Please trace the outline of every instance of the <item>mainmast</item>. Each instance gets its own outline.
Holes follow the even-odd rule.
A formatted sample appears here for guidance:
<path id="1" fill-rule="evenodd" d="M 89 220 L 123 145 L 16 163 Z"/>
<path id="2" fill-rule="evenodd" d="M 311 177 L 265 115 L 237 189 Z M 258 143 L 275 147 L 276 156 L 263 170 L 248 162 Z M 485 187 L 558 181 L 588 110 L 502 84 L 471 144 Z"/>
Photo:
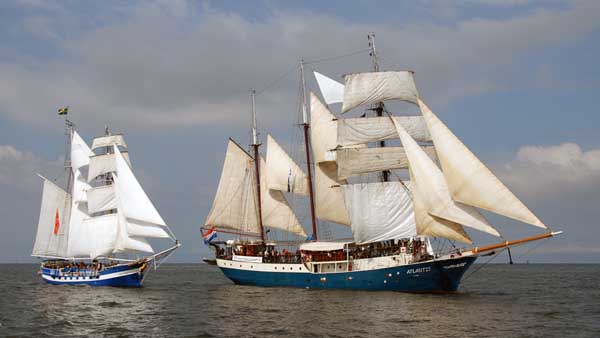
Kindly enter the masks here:
<path id="1" fill-rule="evenodd" d="M 256 117 L 255 102 L 255 98 L 256 92 L 253 88 L 251 91 L 252 107 L 252 145 L 254 152 L 254 159 L 256 178 L 258 206 L 258 217 L 260 229 L 261 241 L 265 242 L 264 232 L 262 216 L 262 209 L 260 173 L 260 161 L 259 148 L 260 144 L 258 141 L 257 122 Z"/>
<path id="2" fill-rule="evenodd" d="M 367 36 L 368 38 L 370 51 L 370 55 L 372 59 L 373 68 L 374 72 L 379 72 L 380 70 L 375 43 L 375 35 L 376 34 L 372 33 Z M 382 117 L 384 109 L 384 102 L 379 102 L 371 109 L 375 111 L 378 117 Z M 382 181 L 385 182 L 389 180 L 390 171 L 385 169 L 382 173 Z M 380 147 L 385 147 L 385 141 L 380 141 L 379 143 Z"/>
<path id="3" fill-rule="evenodd" d="M 306 158 L 307 168 L 307 174 L 309 191 L 310 207 L 311 213 L 312 235 L 312 239 L 316 241 L 318 238 L 317 227 L 315 213 L 314 198 L 312 178 L 312 173 L 310 155 L 310 145 L 308 132 L 309 126 L 307 113 L 306 96 L 306 88 L 304 72 L 304 62 L 305 61 L 301 60 L 300 65 L 300 69 L 302 92 L 302 103 L 301 101 L 303 124 L 304 138 Z"/>

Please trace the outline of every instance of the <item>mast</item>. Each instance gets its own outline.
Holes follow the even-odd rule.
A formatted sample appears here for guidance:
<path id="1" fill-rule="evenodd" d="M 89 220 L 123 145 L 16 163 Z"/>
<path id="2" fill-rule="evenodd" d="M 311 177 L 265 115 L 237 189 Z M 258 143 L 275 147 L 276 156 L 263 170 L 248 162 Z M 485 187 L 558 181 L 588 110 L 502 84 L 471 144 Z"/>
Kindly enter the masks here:
<path id="1" fill-rule="evenodd" d="M 315 215 L 314 196 L 312 178 L 312 173 L 310 155 L 309 137 L 308 132 L 309 126 L 307 113 L 306 96 L 306 87 L 304 73 L 304 61 L 301 59 L 300 66 L 302 93 L 302 102 L 301 102 L 303 122 L 304 139 L 307 168 L 307 174 L 309 191 L 310 207 L 311 214 L 312 234 L 312 239 L 316 241 L 318 237 L 316 219 Z"/>
<path id="2" fill-rule="evenodd" d="M 372 33 L 367 36 L 369 41 L 370 55 L 372 59 L 373 68 L 374 72 L 379 72 L 380 70 L 375 43 L 375 35 L 376 34 Z M 384 102 L 378 102 L 373 109 L 378 117 L 382 117 L 384 109 Z M 381 172 L 382 174 L 382 181 L 386 183 L 389 179 L 390 170 L 385 170 Z M 380 147 L 385 147 L 385 141 L 380 141 L 379 144 Z"/>
<path id="3" fill-rule="evenodd" d="M 65 118 L 65 125 L 66 145 L 65 147 L 66 149 L 64 165 L 66 172 L 67 176 L 66 187 L 66 191 L 69 192 L 72 186 L 73 175 L 71 167 L 71 146 L 73 134 L 74 124 L 67 118 Z"/>
<path id="4" fill-rule="evenodd" d="M 257 125 L 255 105 L 255 98 L 256 92 L 253 88 L 251 91 L 252 107 L 252 145 L 254 152 L 254 159 L 256 179 L 258 206 L 258 216 L 260 229 L 261 241 L 265 242 L 264 232 L 262 216 L 262 207 L 260 179 L 260 165 L 259 148 L 260 144 L 258 141 Z"/>

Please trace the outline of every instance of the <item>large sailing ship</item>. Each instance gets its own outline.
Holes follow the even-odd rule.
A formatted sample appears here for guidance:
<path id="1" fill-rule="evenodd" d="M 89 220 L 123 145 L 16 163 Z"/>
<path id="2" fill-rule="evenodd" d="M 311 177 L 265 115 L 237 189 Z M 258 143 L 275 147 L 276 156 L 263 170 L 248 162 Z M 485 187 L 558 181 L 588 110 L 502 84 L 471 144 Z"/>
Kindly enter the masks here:
<path id="1" fill-rule="evenodd" d="M 43 193 L 37 233 L 32 256 L 42 258 L 40 273 L 43 280 L 51 284 L 106 286 L 141 286 L 147 273 L 152 269 L 156 269 L 180 244 L 146 194 L 133 173 L 124 137 L 120 134 L 110 134 L 107 127 L 104 136 L 94 138 L 91 149 L 77 132 L 70 121 L 66 119 L 67 150 L 65 158 L 66 188 L 40 175 L 43 181 Z M 167 239 L 174 243 L 171 247 L 156 253 L 149 242 L 148 238 Z"/>
<path id="2" fill-rule="evenodd" d="M 202 228 L 206 231 L 235 235 L 233 239 L 209 242 L 215 250 L 217 265 L 233 283 L 246 285 L 336 289 L 390 290 L 410 292 L 452 292 L 458 289 L 462 276 L 479 256 L 498 254 L 509 247 L 554 236 L 560 233 L 551 231 L 464 145 L 424 102 L 418 93 L 412 71 L 380 71 L 373 36 L 369 35 L 369 44 L 375 67 L 372 72 L 345 75 L 343 85 L 315 71 L 324 102 L 312 91 L 307 105 L 303 61 L 300 65 L 302 124 L 305 148 L 306 174 L 271 135 L 267 136 L 266 158 L 260 155 L 253 94 L 252 155 L 230 138 L 215 200 Z M 509 241 L 480 213 L 479 209 L 502 215 L 542 229 L 542 234 Z M 353 239 L 344 241 L 318 241 L 317 220 L 350 226 Z M 308 196 L 311 215 L 312 234 L 307 236 L 286 196 Z M 266 238 L 271 228 L 288 232 L 306 240 L 298 241 L 297 250 L 288 250 L 289 242 L 276 242 Z M 420 110 L 420 115 L 399 115 L 388 112 L 385 103 L 392 100 L 408 102 Z M 483 246 L 475 246 L 465 227 L 502 238 L 500 242 Z M 346 112 L 367 107 L 367 113 L 351 119 L 343 116 Z M 332 114 L 330 107 L 340 102 L 342 108 L 338 115 Z M 449 242 L 452 246 L 434 248 L 431 242 Z M 401 146 L 388 146 L 393 139 Z M 456 247 L 457 242 L 466 243 L 467 247 Z"/>

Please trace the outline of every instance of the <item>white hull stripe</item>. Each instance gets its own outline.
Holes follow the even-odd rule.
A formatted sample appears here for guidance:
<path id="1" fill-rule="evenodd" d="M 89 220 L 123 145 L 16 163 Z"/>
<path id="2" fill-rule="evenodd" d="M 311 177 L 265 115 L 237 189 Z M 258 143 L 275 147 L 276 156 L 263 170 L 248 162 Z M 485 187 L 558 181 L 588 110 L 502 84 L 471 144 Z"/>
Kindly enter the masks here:
<path id="1" fill-rule="evenodd" d="M 86 276 L 78 276 L 80 277 L 75 276 L 71 277 L 72 276 L 63 276 L 60 278 L 54 278 L 50 275 L 42 274 L 42 278 L 49 281 L 64 283 L 78 283 L 88 281 L 100 281 L 113 279 L 138 273 L 139 269 L 135 267 L 134 269 L 128 270 L 102 275 L 98 278 Z"/>

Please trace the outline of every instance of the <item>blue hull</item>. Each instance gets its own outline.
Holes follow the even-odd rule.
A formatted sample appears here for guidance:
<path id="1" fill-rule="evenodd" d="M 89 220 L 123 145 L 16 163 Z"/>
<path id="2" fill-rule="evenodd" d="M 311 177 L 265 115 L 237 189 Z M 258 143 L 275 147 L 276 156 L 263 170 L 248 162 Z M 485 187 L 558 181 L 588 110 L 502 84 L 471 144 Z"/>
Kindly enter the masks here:
<path id="1" fill-rule="evenodd" d="M 144 277 L 145 268 L 142 263 L 129 264 L 119 265 L 105 269 L 96 274 L 83 272 L 79 273 L 64 273 L 57 270 L 42 268 L 41 273 L 43 279 L 46 283 L 54 285 L 79 285 L 102 286 L 131 287 L 141 287 Z"/>
<path id="2" fill-rule="evenodd" d="M 361 271 L 326 273 L 316 273 L 304 272 L 300 273 L 252 271 L 225 267 L 220 267 L 224 274 L 236 284 L 269 287 L 289 287 L 323 289 L 341 289 L 386 291 L 419 292 L 433 293 L 438 292 L 453 292 L 457 290 L 463 275 L 477 258 L 476 255 L 445 260 L 424 262 L 390 268 Z"/>

